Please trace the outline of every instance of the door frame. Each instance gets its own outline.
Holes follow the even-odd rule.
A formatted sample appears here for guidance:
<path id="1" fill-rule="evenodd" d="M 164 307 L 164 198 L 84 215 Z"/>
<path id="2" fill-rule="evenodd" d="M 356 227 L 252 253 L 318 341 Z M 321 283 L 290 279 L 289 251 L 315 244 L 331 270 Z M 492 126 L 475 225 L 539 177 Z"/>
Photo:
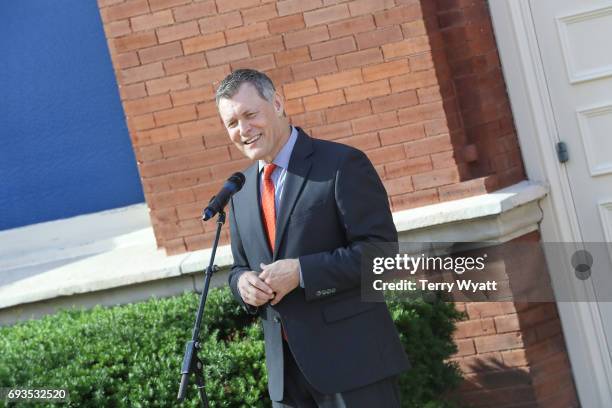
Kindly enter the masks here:
<path id="1" fill-rule="evenodd" d="M 529 0 L 489 0 L 489 6 L 523 159 L 528 179 L 548 184 L 550 193 L 541 203 L 544 216 L 540 228 L 543 242 L 582 242 L 582 236 L 565 166 L 559 163 L 555 150 L 559 137 L 547 85 L 530 7 Z M 585 299 L 595 299 L 592 280 L 582 281 L 575 278 L 569 256 L 564 259 L 548 259 L 550 270 L 555 272 L 552 278 L 555 294 L 563 293 L 562 301 L 557 303 L 574 379 L 582 407 L 612 407 L 612 367 L 609 350 L 603 328 L 600 310 L 596 302 L 586 302 Z M 579 299 L 583 301 L 564 301 L 567 299 Z"/>

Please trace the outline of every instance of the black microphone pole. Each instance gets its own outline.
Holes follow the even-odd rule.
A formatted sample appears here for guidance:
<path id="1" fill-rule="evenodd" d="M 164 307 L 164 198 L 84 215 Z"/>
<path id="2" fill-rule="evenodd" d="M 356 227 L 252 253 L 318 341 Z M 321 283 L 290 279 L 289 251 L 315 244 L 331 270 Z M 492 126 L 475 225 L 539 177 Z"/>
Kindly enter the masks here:
<path id="1" fill-rule="evenodd" d="M 186 393 L 190 374 L 195 374 L 195 378 L 200 397 L 202 407 L 207 408 L 209 407 L 208 399 L 206 393 L 203 372 L 203 365 L 197 354 L 202 345 L 198 340 L 202 318 L 206 302 L 211 278 L 213 273 L 218 271 L 218 267 L 214 264 L 214 260 L 220 236 L 222 226 L 224 225 L 226 216 L 222 208 L 218 212 L 217 229 L 209 263 L 205 273 L 204 285 L 196 315 L 196 319 L 192 334 L 191 340 L 186 343 L 185 353 L 182 364 L 180 385 L 177 398 L 180 403 L 184 400 Z M 211 203 L 215 198 L 214 196 Z"/>

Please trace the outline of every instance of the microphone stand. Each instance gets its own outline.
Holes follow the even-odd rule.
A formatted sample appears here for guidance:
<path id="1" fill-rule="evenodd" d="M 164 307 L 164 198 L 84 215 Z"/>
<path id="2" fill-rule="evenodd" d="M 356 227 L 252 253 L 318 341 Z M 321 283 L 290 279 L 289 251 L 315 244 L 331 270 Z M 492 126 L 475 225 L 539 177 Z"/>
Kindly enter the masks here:
<path id="1" fill-rule="evenodd" d="M 203 363 L 198 357 L 197 352 L 202 346 L 198 340 L 202 318 L 206 302 L 211 278 L 213 273 L 218 271 L 218 267 L 214 264 L 214 260 L 219 240 L 221 229 L 225 222 L 226 213 L 221 209 L 218 213 L 217 228 L 214 242 L 209 263 L 205 273 L 204 287 L 202 292 L 198 309 L 196 315 L 196 319 L 192 334 L 192 339 L 186 343 L 185 353 L 182 364 L 180 385 L 177 398 L 180 403 L 184 400 L 187 390 L 190 374 L 195 374 L 195 378 L 200 397 L 202 407 L 206 408 L 210 407 L 205 389 L 205 385 L 203 373 Z"/>

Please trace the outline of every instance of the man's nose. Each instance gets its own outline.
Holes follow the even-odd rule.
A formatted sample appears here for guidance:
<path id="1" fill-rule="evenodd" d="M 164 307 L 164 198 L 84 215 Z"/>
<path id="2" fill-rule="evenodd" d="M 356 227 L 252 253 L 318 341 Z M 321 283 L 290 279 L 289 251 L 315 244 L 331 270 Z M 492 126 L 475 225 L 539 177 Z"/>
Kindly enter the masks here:
<path id="1" fill-rule="evenodd" d="M 243 137 L 244 138 L 249 136 L 250 126 L 248 122 L 248 121 L 241 120 L 240 122 L 239 120 L 239 128 L 241 137 Z"/>

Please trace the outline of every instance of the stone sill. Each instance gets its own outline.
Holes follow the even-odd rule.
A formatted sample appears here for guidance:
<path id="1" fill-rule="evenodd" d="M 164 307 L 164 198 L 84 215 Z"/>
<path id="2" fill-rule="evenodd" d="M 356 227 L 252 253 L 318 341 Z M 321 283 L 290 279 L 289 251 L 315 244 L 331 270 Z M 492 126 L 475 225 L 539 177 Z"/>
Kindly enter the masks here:
<path id="1" fill-rule="evenodd" d="M 58 298 L 62 306 L 73 304 L 87 307 L 96 304 L 112 304 L 140 300 L 153 295 L 167 296 L 198 288 L 203 280 L 202 270 L 207 266 L 211 250 L 204 250 L 167 257 L 164 251 L 157 249 L 152 229 L 148 224 L 148 210 L 145 203 L 120 209 L 87 215 L 0 232 L 0 324 L 49 313 L 56 309 L 48 302 Z M 540 184 L 525 181 L 510 187 L 488 194 L 396 212 L 393 217 L 402 241 L 470 242 L 492 240 L 505 241 L 537 229 L 542 216 L 537 202 L 547 195 L 547 188 Z M 226 270 L 232 262 L 230 246 L 218 247 L 215 264 Z M 213 279 L 212 286 L 222 285 L 226 279 L 226 273 L 217 273 Z M 45 303 L 45 311 L 36 314 L 36 303 Z M 89 296 L 88 302 L 79 302 L 78 296 Z M 86 241 L 80 236 L 79 231 L 88 231 Z M 119 297 L 113 295 L 113 291 L 122 292 Z"/>
<path id="2" fill-rule="evenodd" d="M 547 194 L 548 190 L 544 185 L 528 181 L 524 181 L 498 191 L 482 195 L 430 205 L 394 213 L 394 221 L 399 232 L 424 228 L 430 228 L 437 225 L 480 218 L 503 213 L 528 203 L 539 200 Z"/>

